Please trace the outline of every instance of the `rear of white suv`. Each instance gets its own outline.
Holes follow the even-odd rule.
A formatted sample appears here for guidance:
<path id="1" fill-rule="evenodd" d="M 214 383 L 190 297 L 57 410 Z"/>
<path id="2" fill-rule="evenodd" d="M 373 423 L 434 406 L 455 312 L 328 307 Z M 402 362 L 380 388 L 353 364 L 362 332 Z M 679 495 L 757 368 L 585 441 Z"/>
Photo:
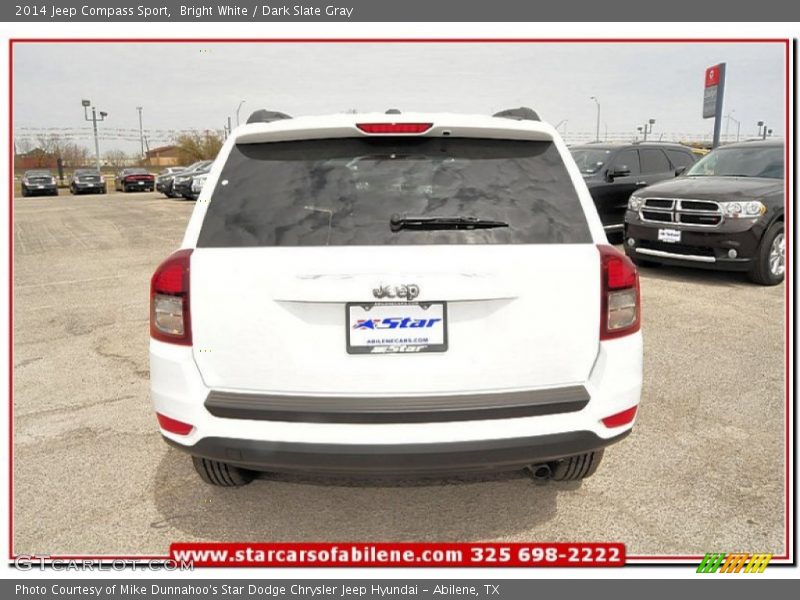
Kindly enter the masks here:
<path id="1" fill-rule="evenodd" d="M 538 478 L 579 479 L 594 473 L 605 447 L 630 433 L 640 398 L 642 365 L 638 276 L 632 262 L 608 244 L 591 198 L 565 145 L 552 127 L 521 110 L 494 117 L 447 114 L 342 115 L 295 118 L 262 110 L 230 136 L 211 169 L 180 249 L 159 266 L 151 281 L 151 394 L 165 441 L 191 454 L 198 472 L 207 483 L 226 486 L 246 484 L 260 471 L 377 474 L 438 473 L 528 467 Z"/>

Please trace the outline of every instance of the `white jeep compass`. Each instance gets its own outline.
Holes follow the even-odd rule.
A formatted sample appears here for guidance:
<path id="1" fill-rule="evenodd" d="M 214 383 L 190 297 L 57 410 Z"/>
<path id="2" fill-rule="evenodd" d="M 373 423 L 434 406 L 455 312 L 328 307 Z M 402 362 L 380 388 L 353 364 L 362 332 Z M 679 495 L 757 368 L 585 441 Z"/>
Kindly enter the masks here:
<path id="1" fill-rule="evenodd" d="M 230 487 L 248 483 L 259 471 L 386 475 L 528 468 L 536 478 L 572 481 L 593 474 L 605 448 L 630 433 L 640 399 L 643 366 L 638 275 L 631 261 L 609 244 L 582 176 L 561 138 L 530 109 L 513 109 L 494 116 L 384 113 L 291 118 L 282 113 L 258 111 L 229 137 L 209 173 L 179 249 L 159 266 L 151 280 L 151 393 L 162 434 L 168 443 L 189 453 L 203 481 Z"/>

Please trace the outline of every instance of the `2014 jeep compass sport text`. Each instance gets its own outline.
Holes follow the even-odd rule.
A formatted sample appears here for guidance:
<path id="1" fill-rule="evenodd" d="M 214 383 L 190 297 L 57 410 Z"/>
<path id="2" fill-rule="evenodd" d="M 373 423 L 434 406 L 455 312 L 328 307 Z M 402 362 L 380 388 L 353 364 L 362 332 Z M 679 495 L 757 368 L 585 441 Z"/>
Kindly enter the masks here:
<path id="1" fill-rule="evenodd" d="M 208 484 L 241 486 L 263 471 L 382 475 L 528 468 L 536 478 L 579 479 L 593 474 L 605 448 L 631 432 L 643 383 L 638 273 L 629 259 L 609 245 L 582 176 L 557 132 L 529 109 L 513 109 L 494 116 L 385 113 L 292 118 L 280 112 L 258 111 L 229 137 L 211 169 L 179 249 L 159 266 L 151 280 L 151 393 L 163 438 L 192 456 L 196 470 Z"/>

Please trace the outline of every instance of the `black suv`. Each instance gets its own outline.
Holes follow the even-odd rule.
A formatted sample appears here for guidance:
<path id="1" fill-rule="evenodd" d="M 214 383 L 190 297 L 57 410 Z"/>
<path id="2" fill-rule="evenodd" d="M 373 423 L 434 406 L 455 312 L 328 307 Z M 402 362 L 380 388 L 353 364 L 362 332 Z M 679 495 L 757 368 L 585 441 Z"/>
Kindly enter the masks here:
<path id="1" fill-rule="evenodd" d="M 625 219 L 625 251 L 638 264 L 659 263 L 748 272 L 754 282 L 765 285 L 775 285 L 783 281 L 785 269 L 784 204 L 784 147 L 782 141 L 762 140 L 727 145 L 716 149 L 699 161 L 681 177 L 640 190 L 631 196 Z"/>
<path id="2" fill-rule="evenodd" d="M 643 187 L 667 179 L 673 178 L 695 162 L 696 158 L 690 147 L 679 144 L 651 142 L 628 144 L 613 144 L 595 143 L 570 147 L 571 152 L 582 174 L 596 206 L 602 223 L 607 234 L 622 232 L 628 199 L 633 192 Z"/>

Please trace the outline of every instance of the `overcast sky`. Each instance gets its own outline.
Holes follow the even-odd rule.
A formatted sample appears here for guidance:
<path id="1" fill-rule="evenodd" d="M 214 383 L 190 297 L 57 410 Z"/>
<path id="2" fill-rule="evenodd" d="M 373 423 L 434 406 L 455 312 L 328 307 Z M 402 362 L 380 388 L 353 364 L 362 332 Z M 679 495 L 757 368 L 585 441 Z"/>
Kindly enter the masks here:
<path id="1" fill-rule="evenodd" d="M 303 44 L 299 43 L 117 44 L 16 44 L 14 55 L 14 112 L 16 137 L 34 136 L 30 128 L 64 128 L 76 142 L 91 145 L 91 124 L 85 123 L 80 100 L 87 97 L 110 116 L 101 126 L 101 152 L 117 147 L 130 153 L 139 149 L 137 106 L 142 106 L 144 126 L 151 147 L 165 143 L 168 130 L 221 128 L 229 115 L 235 124 L 236 108 L 242 98 L 241 122 L 256 108 L 276 109 L 295 115 L 388 109 L 490 113 L 508 107 L 526 105 L 535 108 L 544 119 L 566 131 L 568 138 L 594 135 L 596 108 L 590 96 L 597 96 L 601 105 L 601 137 L 632 136 L 637 126 L 655 117 L 653 137 L 675 137 L 680 134 L 710 135 L 714 121 L 700 118 L 705 67 L 725 61 L 728 69 L 725 110 L 741 122 L 742 137 L 756 134 L 758 120 L 764 120 L 781 136 L 784 129 L 784 46 L 776 43 L 718 44 L 521 43 L 467 44 Z M 734 137 L 737 124 L 731 120 L 729 134 Z"/>

